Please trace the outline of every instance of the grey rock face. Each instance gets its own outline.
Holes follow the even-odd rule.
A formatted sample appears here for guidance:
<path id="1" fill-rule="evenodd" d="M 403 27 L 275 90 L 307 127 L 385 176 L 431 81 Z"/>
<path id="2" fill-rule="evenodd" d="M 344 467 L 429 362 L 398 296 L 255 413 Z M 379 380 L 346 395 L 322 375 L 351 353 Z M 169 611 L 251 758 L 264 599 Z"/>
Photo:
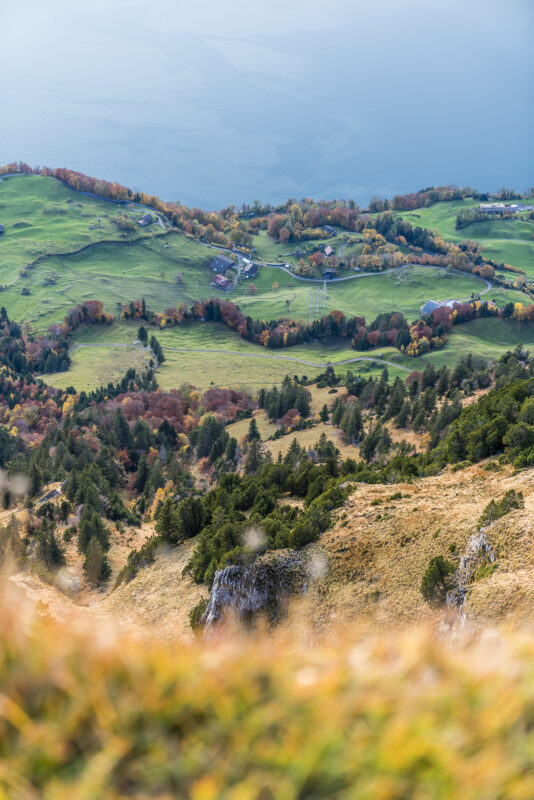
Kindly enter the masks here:
<path id="1" fill-rule="evenodd" d="M 454 576 L 454 588 L 447 593 L 445 614 L 440 627 L 444 631 L 448 631 L 453 634 L 457 633 L 464 627 L 466 620 L 465 601 L 469 585 L 474 579 L 479 567 L 485 562 L 493 563 L 495 559 L 494 550 L 486 535 L 486 529 L 484 528 L 471 535 L 467 543 L 466 548 L 460 559 L 458 567 Z"/>
<path id="2" fill-rule="evenodd" d="M 289 599 L 293 596 L 305 593 L 310 577 L 307 558 L 304 553 L 286 550 L 270 552 L 258 557 L 252 564 L 241 566 L 229 566 L 216 572 L 208 605 L 200 623 L 208 628 L 221 621 L 226 614 L 232 614 L 237 620 L 246 624 L 261 616 L 268 619 L 271 624 L 275 624 L 285 613 Z"/>

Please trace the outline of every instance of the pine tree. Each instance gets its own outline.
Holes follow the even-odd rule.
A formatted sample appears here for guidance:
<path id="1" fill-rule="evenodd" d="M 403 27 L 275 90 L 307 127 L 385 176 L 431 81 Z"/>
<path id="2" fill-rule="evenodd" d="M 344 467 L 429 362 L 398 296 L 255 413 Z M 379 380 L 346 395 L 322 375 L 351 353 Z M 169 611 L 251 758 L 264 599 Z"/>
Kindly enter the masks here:
<path id="1" fill-rule="evenodd" d="M 255 417 L 252 417 L 249 425 L 247 437 L 249 443 L 254 439 L 261 440 L 260 432 L 259 431 Z"/>
<path id="2" fill-rule="evenodd" d="M 447 593 L 452 587 L 453 582 L 450 574 L 454 572 L 454 567 L 452 563 L 446 560 L 443 556 L 439 555 L 431 559 L 421 582 L 421 592 L 425 600 L 430 604 L 434 606 L 441 606 L 445 601 Z"/>
<path id="3" fill-rule="evenodd" d="M 177 513 L 174 501 L 168 497 L 164 502 L 159 511 L 155 529 L 156 533 L 163 539 L 167 541 L 177 542 L 182 534 L 182 527 L 180 518 Z"/>
<path id="4" fill-rule="evenodd" d="M 395 424 L 400 428 L 405 428 L 410 417 L 411 409 L 409 400 L 405 400 L 395 420 Z"/>
<path id="5" fill-rule="evenodd" d="M 89 506 L 84 506 L 81 516 L 78 535 L 78 550 L 82 553 L 86 552 L 91 538 L 96 537 L 104 550 L 109 549 L 109 534 L 99 515 L 94 509 Z"/>
<path id="6" fill-rule="evenodd" d="M 118 447 L 130 449 L 132 445 L 132 437 L 128 423 L 121 409 L 117 409 L 113 417 L 112 427 L 112 431 L 115 442 Z"/>
<path id="7" fill-rule="evenodd" d="M 327 422 L 329 417 L 328 406 L 327 408 L 326 402 L 319 413 L 319 417 L 323 423 Z"/>
<path id="8" fill-rule="evenodd" d="M 245 474 L 256 474 L 262 463 L 261 444 L 257 439 L 253 439 L 248 448 L 247 456 L 244 467 Z"/>
<path id="9" fill-rule="evenodd" d="M 149 472 L 147 462 L 146 456 L 143 452 L 139 460 L 137 473 L 134 485 L 134 487 L 137 492 L 142 493 L 145 487 L 148 477 Z"/>
<path id="10" fill-rule="evenodd" d="M 160 344 L 156 337 L 153 334 L 150 339 L 150 347 L 152 350 L 156 359 L 159 364 L 163 363 L 165 360 L 164 354 Z"/>
<path id="11" fill-rule="evenodd" d="M 38 550 L 39 556 L 48 569 L 53 569 L 65 563 L 65 558 L 63 552 L 58 543 L 51 525 L 44 524 L 39 535 L 39 546 Z"/>
<path id="12" fill-rule="evenodd" d="M 31 498 L 38 494 L 42 486 L 42 475 L 36 463 L 32 462 L 29 472 L 29 484 L 28 493 Z"/>
<path id="13" fill-rule="evenodd" d="M 96 537 L 92 537 L 87 548 L 84 564 L 84 570 L 88 580 L 91 584 L 95 584 L 109 577 L 111 571 L 104 551 L 100 543 Z"/>
<path id="14" fill-rule="evenodd" d="M 148 342 L 148 334 L 145 327 L 144 326 L 140 326 L 138 330 L 138 338 L 142 345 L 146 346 Z"/>

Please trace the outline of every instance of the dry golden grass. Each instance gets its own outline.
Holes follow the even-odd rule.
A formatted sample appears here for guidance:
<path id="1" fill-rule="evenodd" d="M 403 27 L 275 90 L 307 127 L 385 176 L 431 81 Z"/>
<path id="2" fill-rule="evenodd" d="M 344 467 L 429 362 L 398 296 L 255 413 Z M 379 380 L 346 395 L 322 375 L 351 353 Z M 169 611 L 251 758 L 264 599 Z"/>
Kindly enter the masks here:
<path id="1" fill-rule="evenodd" d="M 446 471 L 438 476 L 403 485 L 358 485 L 344 507 L 336 511 L 337 523 L 321 537 L 320 544 L 330 561 L 330 574 L 323 584 L 318 615 L 324 622 L 336 617 L 359 619 L 383 626 L 405 626 L 417 621 L 436 622 L 439 615 L 429 609 L 420 593 L 420 582 L 431 558 L 440 554 L 453 559 L 462 553 L 469 537 L 477 528 L 477 521 L 487 503 L 512 488 L 525 494 L 525 509 L 514 511 L 492 525 L 486 533 L 496 552 L 496 567 L 491 575 L 474 583 L 468 593 L 466 605 L 469 622 L 476 627 L 505 620 L 512 626 L 534 623 L 534 539 L 531 520 L 534 512 L 534 470 L 530 469 L 514 475 L 508 467 L 499 472 L 487 472 L 482 464 L 458 472 Z M 402 500 L 388 500 L 396 492 L 402 492 Z"/>
<path id="2" fill-rule="evenodd" d="M 276 423 L 270 422 L 264 410 L 262 409 L 257 409 L 252 413 L 255 419 L 262 439 L 266 439 L 276 431 L 277 427 Z M 229 435 L 235 437 L 239 443 L 247 435 L 250 423 L 250 419 L 245 419 L 233 423 L 226 427 Z"/>
<path id="3" fill-rule="evenodd" d="M 0 797 L 4 800 L 123 800 L 137 798 L 209 800 L 395 800 L 509 800 L 530 800 L 534 795 L 534 734 L 531 722 L 534 705 L 534 648 L 531 639 L 493 634 L 465 643 L 456 651 L 423 629 L 365 637 L 357 627 L 331 631 L 328 639 L 313 634 L 301 620 L 275 633 L 244 636 L 232 629 L 189 646 L 138 643 L 106 624 L 85 627 L 74 620 L 58 623 L 40 617 L 18 596 L 0 598 L 3 614 L 0 632 Z"/>
<path id="4" fill-rule="evenodd" d="M 315 444 L 319 439 L 322 433 L 325 433 L 328 439 L 332 441 L 339 450 L 342 458 L 345 459 L 349 457 L 354 458 L 358 457 L 358 448 L 345 443 L 342 432 L 328 423 L 319 423 L 312 428 L 301 430 L 293 431 L 282 437 L 280 439 L 264 442 L 264 448 L 270 452 L 275 459 L 280 451 L 283 457 L 287 453 L 293 440 L 296 439 L 299 445 L 307 449 L 312 449 Z"/>

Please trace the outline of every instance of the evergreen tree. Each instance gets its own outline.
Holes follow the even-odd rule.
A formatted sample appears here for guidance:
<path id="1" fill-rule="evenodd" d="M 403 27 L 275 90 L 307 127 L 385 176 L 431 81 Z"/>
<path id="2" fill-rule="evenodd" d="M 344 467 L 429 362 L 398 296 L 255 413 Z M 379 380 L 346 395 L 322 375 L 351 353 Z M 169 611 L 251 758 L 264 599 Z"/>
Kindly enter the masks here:
<path id="1" fill-rule="evenodd" d="M 28 493 L 30 497 L 36 496 L 39 492 L 42 486 L 42 474 L 34 460 L 32 462 L 29 471 L 29 482 Z"/>
<path id="2" fill-rule="evenodd" d="M 411 409 L 409 400 L 406 399 L 403 404 L 395 420 L 395 424 L 400 428 L 405 428 L 410 417 Z"/>
<path id="3" fill-rule="evenodd" d="M 81 515 L 78 536 L 78 551 L 85 554 L 91 538 L 95 537 L 100 543 L 104 550 L 109 550 L 109 534 L 99 515 L 94 509 L 89 506 L 84 506 Z"/>
<path id="4" fill-rule="evenodd" d="M 112 433 L 116 447 L 130 449 L 132 445 L 132 435 L 127 421 L 121 409 L 117 409 L 113 417 L 112 428 Z"/>
<path id="5" fill-rule="evenodd" d="M 246 462 L 245 460 L 244 470 L 245 474 L 255 474 L 260 469 L 262 462 L 261 444 L 258 439 L 253 439 L 248 448 Z"/>
<path id="6" fill-rule="evenodd" d="M 165 361 L 165 357 L 163 351 L 159 342 L 153 334 L 150 339 L 150 347 L 153 352 L 156 359 L 159 364 L 163 363 Z"/>
<path id="7" fill-rule="evenodd" d="M 52 524 L 44 523 L 39 534 L 39 539 L 38 552 L 40 560 L 45 564 L 48 569 L 53 569 L 64 564 L 65 560 L 63 552 L 58 543 L 54 533 Z"/>
<path id="8" fill-rule="evenodd" d="M 140 493 L 143 492 L 148 478 L 149 472 L 146 456 L 143 452 L 139 460 L 137 473 L 134 485 L 135 490 Z"/>
<path id="9" fill-rule="evenodd" d="M 450 376 L 449 371 L 447 367 L 443 367 L 440 371 L 440 374 L 437 387 L 437 392 L 440 397 L 446 394 L 449 388 L 450 384 Z"/>
<path id="10" fill-rule="evenodd" d="M 322 407 L 320 412 L 319 413 L 319 417 L 322 422 L 325 423 L 328 421 L 329 415 L 328 408 L 326 404 L 326 402 Z"/>
<path id="11" fill-rule="evenodd" d="M 142 345 L 145 346 L 148 344 L 148 334 L 145 327 L 144 326 L 140 326 L 138 330 L 138 338 Z"/>
<path id="12" fill-rule="evenodd" d="M 155 531 L 160 537 L 166 541 L 177 542 L 182 536 L 182 528 L 181 521 L 176 509 L 175 503 L 171 498 L 167 498 L 162 505 L 159 511 L 155 527 Z"/>
<path id="13" fill-rule="evenodd" d="M 254 439 L 261 440 L 260 432 L 259 431 L 255 417 L 252 417 L 249 425 L 247 437 L 249 443 Z"/>
<path id="14" fill-rule="evenodd" d="M 104 551 L 100 543 L 96 537 L 92 537 L 87 548 L 84 564 L 84 570 L 88 580 L 91 584 L 95 584 L 104 580 L 110 575 L 111 571 Z"/>
<path id="15" fill-rule="evenodd" d="M 439 555 L 431 559 L 428 567 L 421 581 L 421 592 L 424 598 L 430 605 L 437 606 L 441 606 L 445 601 L 447 593 L 452 587 L 453 583 L 451 575 L 454 571 L 454 567 L 452 563 L 446 560 L 443 556 Z"/>

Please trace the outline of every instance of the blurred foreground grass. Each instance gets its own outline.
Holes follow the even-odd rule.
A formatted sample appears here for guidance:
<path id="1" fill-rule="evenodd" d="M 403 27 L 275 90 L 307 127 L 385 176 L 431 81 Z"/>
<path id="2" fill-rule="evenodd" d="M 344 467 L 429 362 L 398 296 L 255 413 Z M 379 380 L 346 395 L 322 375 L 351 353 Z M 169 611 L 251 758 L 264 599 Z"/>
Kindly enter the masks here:
<path id="1" fill-rule="evenodd" d="M 488 636 L 457 651 L 435 640 L 426 630 L 369 639 L 345 632 L 310 644 L 310 636 L 296 637 L 294 626 L 273 636 L 242 636 L 230 633 L 188 646 L 145 645 L 100 628 L 88 633 L 40 619 L 23 606 L 3 600 L 0 636 L 0 799 L 92 800 L 124 798 L 189 798 L 193 800 L 394 799 L 531 800 L 534 796 L 534 642 L 518 637 Z"/>

